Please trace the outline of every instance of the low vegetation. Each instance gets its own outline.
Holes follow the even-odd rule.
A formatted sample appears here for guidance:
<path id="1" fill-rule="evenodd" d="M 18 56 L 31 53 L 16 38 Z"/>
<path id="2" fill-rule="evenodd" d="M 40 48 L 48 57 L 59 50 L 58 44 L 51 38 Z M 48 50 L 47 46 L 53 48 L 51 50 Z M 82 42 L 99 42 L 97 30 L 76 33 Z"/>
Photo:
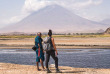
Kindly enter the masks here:
<path id="1" fill-rule="evenodd" d="M 54 35 L 52 36 L 56 38 L 57 37 L 68 37 L 81 38 L 88 38 L 101 37 L 110 37 L 110 35 L 100 35 L 96 34 L 98 35 Z M 1 35 L 0 38 L 35 38 L 37 36 L 35 35 Z M 47 36 L 48 35 L 43 35 L 43 38 Z"/>

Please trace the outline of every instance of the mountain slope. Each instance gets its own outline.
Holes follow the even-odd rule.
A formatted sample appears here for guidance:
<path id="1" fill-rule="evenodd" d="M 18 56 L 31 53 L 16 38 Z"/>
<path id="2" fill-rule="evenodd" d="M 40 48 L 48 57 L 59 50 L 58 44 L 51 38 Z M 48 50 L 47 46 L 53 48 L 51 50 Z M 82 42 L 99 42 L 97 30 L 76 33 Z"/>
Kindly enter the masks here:
<path id="1" fill-rule="evenodd" d="M 43 32 L 47 32 L 49 28 L 50 29 L 51 29 L 56 32 L 93 32 L 100 29 L 103 29 L 108 28 L 102 24 L 88 20 L 76 15 L 70 11 L 58 5 L 50 5 L 46 7 L 42 9 L 41 9 L 38 11 L 33 13 L 21 21 L 13 25 L 11 25 L 1 30 L 1 31 L 8 32 L 40 32 L 38 31 Z"/>
<path id="2" fill-rule="evenodd" d="M 110 26 L 110 19 L 106 19 L 100 22 L 106 24 Z"/>

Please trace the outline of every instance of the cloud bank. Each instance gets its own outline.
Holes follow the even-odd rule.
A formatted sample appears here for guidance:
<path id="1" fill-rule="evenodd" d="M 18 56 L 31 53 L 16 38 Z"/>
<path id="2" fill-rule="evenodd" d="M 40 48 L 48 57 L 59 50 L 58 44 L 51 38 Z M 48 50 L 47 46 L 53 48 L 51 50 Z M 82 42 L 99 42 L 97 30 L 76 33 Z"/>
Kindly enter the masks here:
<path id="1" fill-rule="evenodd" d="M 25 3 L 22 10 L 24 13 L 30 13 L 34 11 L 39 10 L 39 9 L 51 4 L 56 4 L 66 7 L 70 9 L 80 9 L 84 8 L 82 9 L 87 8 L 94 5 L 99 5 L 104 1 L 102 0 L 25 0 Z"/>

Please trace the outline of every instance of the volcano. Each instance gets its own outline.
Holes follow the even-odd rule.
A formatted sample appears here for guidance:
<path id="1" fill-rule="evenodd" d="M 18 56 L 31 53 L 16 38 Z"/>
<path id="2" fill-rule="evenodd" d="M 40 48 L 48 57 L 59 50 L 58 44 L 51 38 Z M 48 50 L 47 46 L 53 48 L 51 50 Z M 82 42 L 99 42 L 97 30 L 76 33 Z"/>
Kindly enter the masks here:
<path id="1" fill-rule="evenodd" d="M 87 32 L 87 33 L 91 32 L 95 32 L 97 30 L 102 29 L 106 29 L 107 27 L 100 23 L 99 23 L 92 21 L 89 20 L 81 17 L 75 14 L 71 11 L 59 5 L 51 5 L 47 6 L 37 11 L 36 11 L 25 18 L 19 22 L 15 24 L 11 25 L 8 26 L 2 29 L 1 32 L 28 32 L 26 33 L 31 32 L 47 32 L 49 28 L 50 29 L 51 29 L 55 32 L 70 32 L 68 33 L 73 32 L 71 33 L 78 32 Z"/>

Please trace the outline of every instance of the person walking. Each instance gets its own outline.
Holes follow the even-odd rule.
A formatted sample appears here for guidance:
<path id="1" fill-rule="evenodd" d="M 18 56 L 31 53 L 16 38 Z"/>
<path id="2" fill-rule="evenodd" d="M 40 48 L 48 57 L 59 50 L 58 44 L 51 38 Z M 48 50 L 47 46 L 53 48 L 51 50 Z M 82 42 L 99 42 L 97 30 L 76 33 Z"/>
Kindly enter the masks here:
<path id="1" fill-rule="evenodd" d="M 58 64 L 58 56 L 57 58 L 58 53 L 55 45 L 54 38 L 52 36 L 52 30 L 49 30 L 48 34 L 51 47 L 55 48 L 54 49 L 50 51 L 46 51 L 46 60 L 45 65 L 46 63 L 46 69 L 47 73 L 51 73 L 51 72 L 48 67 L 48 63 L 50 59 L 50 55 L 54 60 L 55 61 L 56 73 L 62 73 L 59 71 Z"/>
<path id="2" fill-rule="evenodd" d="M 41 37 L 43 35 L 39 32 L 38 31 L 37 36 L 35 39 L 36 51 L 36 59 L 37 71 L 41 70 L 39 68 L 39 62 L 40 62 L 43 70 L 45 70 L 43 63 L 44 59 L 44 54 L 42 45 L 42 41 L 43 41 Z"/>

